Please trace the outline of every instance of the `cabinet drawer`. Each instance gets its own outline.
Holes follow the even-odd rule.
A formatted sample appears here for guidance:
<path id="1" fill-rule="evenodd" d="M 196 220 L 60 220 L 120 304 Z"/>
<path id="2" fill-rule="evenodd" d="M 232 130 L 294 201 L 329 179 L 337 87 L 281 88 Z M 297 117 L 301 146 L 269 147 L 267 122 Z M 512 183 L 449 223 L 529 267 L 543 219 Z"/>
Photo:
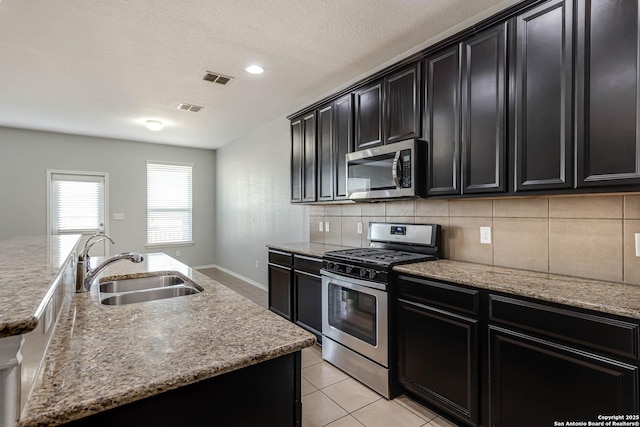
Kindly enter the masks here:
<path id="1" fill-rule="evenodd" d="M 490 295 L 489 321 L 509 325 L 541 335 L 559 339 L 567 342 L 617 355 L 635 359 L 639 358 L 638 348 L 639 332 L 639 325 L 606 317 L 565 309 L 494 295 Z"/>
<path id="2" fill-rule="evenodd" d="M 272 250 L 269 250 L 269 262 L 275 264 L 288 267 L 293 267 L 293 255 L 290 253 Z"/>
<path id="3" fill-rule="evenodd" d="M 298 255 L 294 255 L 294 269 L 300 271 L 315 275 L 320 276 L 320 270 L 322 266 L 322 261 L 321 259 L 302 256 Z"/>
<path id="4" fill-rule="evenodd" d="M 479 315 L 479 291 L 456 286 L 444 283 L 437 282 L 427 279 L 416 278 L 407 276 L 400 276 L 398 283 L 398 293 L 399 297 L 418 302 L 428 305 L 442 308 L 451 309 L 469 314 L 475 315 Z"/>

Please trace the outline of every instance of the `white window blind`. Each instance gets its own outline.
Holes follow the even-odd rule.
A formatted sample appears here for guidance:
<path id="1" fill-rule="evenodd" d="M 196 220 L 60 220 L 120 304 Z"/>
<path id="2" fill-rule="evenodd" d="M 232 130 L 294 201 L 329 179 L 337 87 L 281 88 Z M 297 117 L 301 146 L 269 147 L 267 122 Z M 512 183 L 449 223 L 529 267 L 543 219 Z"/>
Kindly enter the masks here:
<path id="1" fill-rule="evenodd" d="M 51 173 L 51 187 L 52 213 L 51 217 L 53 234 L 77 233 L 92 234 L 104 230 L 105 192 L 105 176 L 74 174 Z"/>
<path id="2" fill-rule="evenodd" d="M 192 173 L 193 165 L 147 162 L 147 245 L 183 244 L 192 242 Z"/>

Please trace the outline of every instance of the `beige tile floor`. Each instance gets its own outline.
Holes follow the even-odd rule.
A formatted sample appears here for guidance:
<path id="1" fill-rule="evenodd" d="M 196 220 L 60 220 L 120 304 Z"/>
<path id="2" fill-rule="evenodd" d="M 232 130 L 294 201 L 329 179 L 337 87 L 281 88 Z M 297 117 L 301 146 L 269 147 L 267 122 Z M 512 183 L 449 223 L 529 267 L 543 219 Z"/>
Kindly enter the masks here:
<path id="1" fill-rule="evenodd" d="M 459 427 L 404 395 L 390 401 L 382 397 L 321 358 L 321 347 L 316 346 L 302 350 L 302 427 L 392 427 Z M 268 308 L 267 292 L 220 270 L 213 268 L 200 271 L 262 306 Z"/>

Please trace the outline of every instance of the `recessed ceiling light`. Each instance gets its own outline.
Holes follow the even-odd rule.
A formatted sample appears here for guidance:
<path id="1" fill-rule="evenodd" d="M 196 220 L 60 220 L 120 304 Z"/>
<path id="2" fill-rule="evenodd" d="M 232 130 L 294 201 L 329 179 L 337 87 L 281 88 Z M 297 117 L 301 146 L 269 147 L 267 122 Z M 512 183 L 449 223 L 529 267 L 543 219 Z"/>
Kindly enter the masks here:
<path id="1" fill-rule="evenodd" d="M 147 130 L 148 129 L 152 131 L 158 131 L 162 130 L 164 125 L 163 124 L 162 122 L 154 120 L 147 120 L 146 123 Z"/>
<path id="2" fill-rule="evenodd" d="M 256 65 L 252 65 L 245 68 L 245 71 L 252 74 L 260 74 L 264 72 L 264 69 L 260 66 Z"/>

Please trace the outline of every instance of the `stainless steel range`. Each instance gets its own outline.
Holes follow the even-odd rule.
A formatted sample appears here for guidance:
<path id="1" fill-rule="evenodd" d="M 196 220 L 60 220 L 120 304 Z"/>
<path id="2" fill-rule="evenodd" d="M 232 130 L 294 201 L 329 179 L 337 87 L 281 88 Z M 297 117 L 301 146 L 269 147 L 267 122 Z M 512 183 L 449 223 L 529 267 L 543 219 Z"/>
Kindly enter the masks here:
<path id="1" fill-rule="evenodd" d="M 441 229 L 439 225 L 425 224 L 369 223 L 368 235 L 372 247 L 326 252 L 322 271 L 322 308 L 323 358 L 387 398 L 391 397 L 392 392 L 389 361 L 389 304 L 388 291 L 391 269 L 395 265 L 439 259 L 441 252 L 440 241 Z"/>

